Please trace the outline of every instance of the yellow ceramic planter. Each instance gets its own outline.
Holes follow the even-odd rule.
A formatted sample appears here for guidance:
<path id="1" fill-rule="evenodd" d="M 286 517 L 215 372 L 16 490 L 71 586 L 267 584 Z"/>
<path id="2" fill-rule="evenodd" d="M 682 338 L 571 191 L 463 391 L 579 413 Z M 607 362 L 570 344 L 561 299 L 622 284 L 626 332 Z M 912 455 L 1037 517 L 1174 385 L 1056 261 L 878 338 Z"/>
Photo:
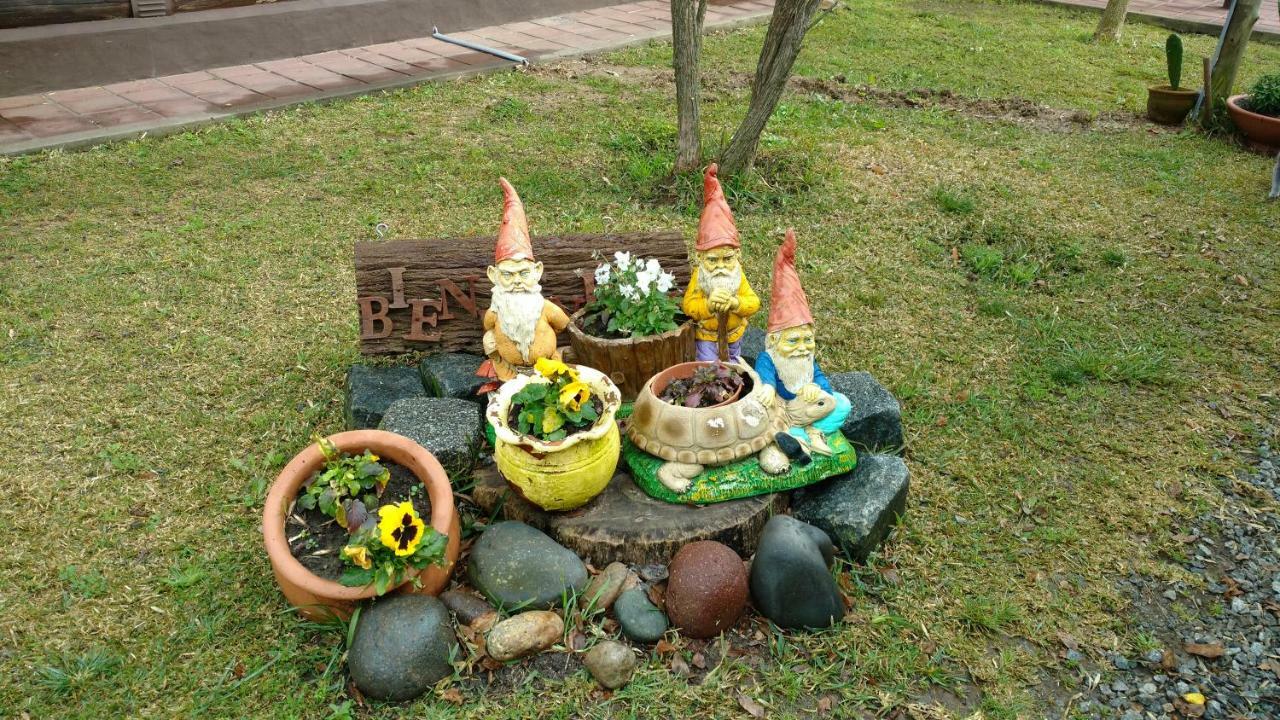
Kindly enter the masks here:
<path id="1" fill-rule="evenodd" d="M 620 437 L 615 416 L 621 404 L 621 393 L 608 377 L 593 368 L 575 366 L 579 376 L 603 402 L 604 408 L 599 422 L 588 430 L 574 434 L 555 442 L 544 442 L 514 432 L 506 423 L 512 398 L 526 385 L 536 380 L 529 376 L 519 376 L 505 383 L 494 393 L 486 410 L 486 418 L 494 429 L 496 437 L 494 459 L 503 477 L 529 501 L 547 510 L 562 511 L 580 507 L 605 489 L 613 475 L 620 457 Z"/>

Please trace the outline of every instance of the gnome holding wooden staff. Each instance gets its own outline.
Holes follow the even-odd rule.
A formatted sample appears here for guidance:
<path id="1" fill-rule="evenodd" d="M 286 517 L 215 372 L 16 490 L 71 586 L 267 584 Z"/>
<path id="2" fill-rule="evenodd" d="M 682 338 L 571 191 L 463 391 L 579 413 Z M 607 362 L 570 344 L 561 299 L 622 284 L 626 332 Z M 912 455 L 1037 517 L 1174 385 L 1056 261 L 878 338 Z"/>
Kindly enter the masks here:
<path id="1" fill-rule="evenodd" d="M 741 340 L 746 330 L 748 318 L 760 309 L 760 301 L 743 274 L 740 262 L 740 245 L 738 231 L 717 176 L 717 165 L 713 163 L 706 169 L 704 177 L 704 206 L 700 221 L 695 248 L 696 262 L 682 304 L 683 312 L 697 322 L 696 341 L 696 360 L 711 361 L 718 359 L 718 338 L 723 322 L 728 348 L 728 361 L 735 362 L 740 359 Z"/>
<path id="2" fill-rule="evenodd" d="M 484 335 L 482 340 L 484 352 L 489 359 L 476 374 L 505 381 L 522 372 L 529 372 L 536 361 L 545 358 L 559 359 L 556 334 L 568 326 L 570 319 L 562 309 L 542 297 L 540 282 L 544 267 L 534 256 L 523 204 L 512 185 L 504 178 L 499 178 L 504 194 L 503 220 L 497 235 L 494 265 L 487 268 L 487 276 L 493 285 L 490 305 L 483 318 Z"/>
<path id="3" fill-rule="evenodd" d="M 844 394 L 836 392 L 816 362 L 814 323 L 805 294 L 795 267 L 796 241 L 794 231 L 789 228 L 775 258 L 766 340 L 766 351 L 756 359 L 755 369 L 762 381 L 773 386 L 783 401 L 792 424 L 788 432 L 801 448 L 811 453 L 832 455 L 824 435 L 840 429 L 850 413 L 851 403 Z M 778 445 L 790 456 L 797 449 L 779 432 Z M 823 404 L 831 408 L 824 412 Z"/>

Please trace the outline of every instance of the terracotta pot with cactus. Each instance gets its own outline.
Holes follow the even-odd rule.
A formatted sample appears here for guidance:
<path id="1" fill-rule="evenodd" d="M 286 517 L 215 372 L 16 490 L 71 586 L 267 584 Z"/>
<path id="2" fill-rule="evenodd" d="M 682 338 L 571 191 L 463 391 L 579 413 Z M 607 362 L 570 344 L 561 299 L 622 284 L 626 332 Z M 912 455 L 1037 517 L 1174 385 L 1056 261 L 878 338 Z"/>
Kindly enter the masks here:
<path id="1" fill-rule="evenodd" d="M 1147 116 L 1154 122 L 1169 125 L 1181 125 L 1194 107 L 1200 94 L 1198 90 L 1191 90 L 1180 87 L 1183 58 L 1183 46 L 1180 37 L 1171 33 L 1166 42 L 1166 54 L 1168 85 L 1150 87 L 1147 104 Z"/>

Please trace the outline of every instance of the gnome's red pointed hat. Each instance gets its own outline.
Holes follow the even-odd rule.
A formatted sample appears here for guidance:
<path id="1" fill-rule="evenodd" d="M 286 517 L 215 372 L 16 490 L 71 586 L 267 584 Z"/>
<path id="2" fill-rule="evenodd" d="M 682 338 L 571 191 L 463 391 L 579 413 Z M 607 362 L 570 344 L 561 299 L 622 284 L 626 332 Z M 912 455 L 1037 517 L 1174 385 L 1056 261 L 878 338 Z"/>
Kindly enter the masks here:
<path id="1" fill-rule="evenodd" d="M 813 323 L 813 318 L 810 311 L 808 302 L 795 267 L 796 237 L 793 229 L 788 229 L 783 243 L 778 250 L 775 260 L 772 279 L 771 301 L 767 329 L 771 333 L 799 326 Z"/>
<path id="2" fill-rule="evenodd" d="M 505 260 L 520 259 L 533 260 L 534 256 L 524 207 L 514 187 L 504 178 L 499 179 L 504 195 L 503 219 L 498 232 L 495 249 L 495 264 Z"/>
<path id="3" fill-rule="evenodd" d="M 739 236 L 733 216 L 717 176 L 718 168 L 717 164 L 713 163 L 707 167 L 704 176 L 704 204 L 697 235 L 695 250 L 701 252 L 724 246 L 740 248 Z"/>

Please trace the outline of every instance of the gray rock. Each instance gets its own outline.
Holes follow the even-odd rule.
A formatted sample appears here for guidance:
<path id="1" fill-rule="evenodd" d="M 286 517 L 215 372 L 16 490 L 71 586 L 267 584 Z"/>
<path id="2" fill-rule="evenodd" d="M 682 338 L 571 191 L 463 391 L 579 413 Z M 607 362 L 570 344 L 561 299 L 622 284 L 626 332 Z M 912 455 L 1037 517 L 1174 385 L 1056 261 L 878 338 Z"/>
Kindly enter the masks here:
<path id="1" fill-rule="evenodd" d="M 427 356 L 420 361 L 419 368 L 422 382 L 427 394 L 434 397 L 463 399 L 483 404 L 485 399 L 475 393 L 486 380 L 476 376 L 476 371 L 485 359 L 481 356 L 467 353 L 440 353 Z"/>
<path id="2" fill-rule="evenodd" d="M 550 608 L 559 606 L 567 594 L 584 591 L 589 579 L 585 565 L 576 555 L 540 531 L 520 522 L 508 521 L 491 525 L 472 546 L 467 573 L 471 584 L 500 608 L 507 610 L 523 608 Z"/>
<path id="3" fill-rule="evenodd" d="M 440 599 L 450 611 L 454 613 L 459 623 L 485 632 L 492 627 L 498 619 L 496 610 L 489 605 L 486 601 L 470 593 L 456 590 L 451 590 L 441 593 Z"/>
<path id="4" fill-rule="evenodd" d="M 477 404 L 454 398 L 415 397 L 397 400 L 385 410 L 378 428 L 409 438 L 431 452 L 441 464 L 455 484 L 469 478 L 484 442 L 482 411 Z"/>
<path id="5" fill-rule="evenodd" d="M 653 643 L 660 639 L 668 629 L 669 623 L 666 615 L 649 600 L 644 586 L 637 586 L 622 592 L 614 603 L 613 610 L 624 634 L 633 641 L 641 643 Z"/>
<path id="6" fill-rule="evenodd" d="M 606 640 L 597 644 L 586 653 L 583 659 L 584 665 L 600 685 L 607 689 L 616 689 L 628 683 L 638 664 L 637 658 L 629 646 L 616 641 Z"/>
<path id="7" fill-rule="evenodd" d="M 742 360 L 754 368 L 757 357 L 765 352 L 765 347 L 766 333 L 761 329 L 754 327 L 748 327 L 743 336 L 740 348 L 740 353 Z"/>
<path id="8" fill-rule="evenodd" d="M 818 528 L 785 515 L 777 515 L 766 523 L 751 567 L 750 588 L 753 603 L 762 614 L 781 628 L 826 628 L 838 622 L 844 615 L 843 600 L 828 567 L 834 558 L 834 548 L 828 535 Z"/>
<path id="9" fill-rule="evenodd" d="M 621 592 L 630 572 L 627 566 L 620 562 L 614 562 L 609 565 L 595 577 L 591 581 L 584 594 L 584 604 L 588 605 L 595 610 L 606 610 L 612 606 Z"/>
<path id="10" fill-rule="evenodd" d="M 386 410 L 396 401 L 405 398 L 425 396 L 425 392 L 418 371 L 409 367 L 379 367 L 356 365 L 349 369 L 346 382 L 345 417 L 347 429 L 365 429 L 378 427 Z"/>
<path id="11" fill-rule="evenodd" d="M 846 395 L 851 403 L 851 413 L 842 426 L 842 432 L 852 445 L 861 452 L 899 452 L 904 443 L 901 421 L 901 407 L 896 398 L 867 372 L 849 372 L 830 375 L 829 380 L 835 390 Z"/>
<path id="12" fill-rule="evenodd" d="M 377 600 L 361 612 L 347 656 L 351 677 L 364 695 L 378 700 L 405 701 L 419 696 L 453 671 L 449 661 L 457 651 L 457 642 L 445 606 L 435 597 L 412 594 L 399 594 Z"/>
<path id="13" fill-rule="evenodd" d="M 896 522 L 905 512 L 910 474 L 902 459 L 892 455 L 865 455 L 859 458 L 857 466 L 853 471 L 793 493 L 793 514 L 796 519 L 815 526 L 828 534 L 847 556 L 863 563 L 887 536 Z"/>

